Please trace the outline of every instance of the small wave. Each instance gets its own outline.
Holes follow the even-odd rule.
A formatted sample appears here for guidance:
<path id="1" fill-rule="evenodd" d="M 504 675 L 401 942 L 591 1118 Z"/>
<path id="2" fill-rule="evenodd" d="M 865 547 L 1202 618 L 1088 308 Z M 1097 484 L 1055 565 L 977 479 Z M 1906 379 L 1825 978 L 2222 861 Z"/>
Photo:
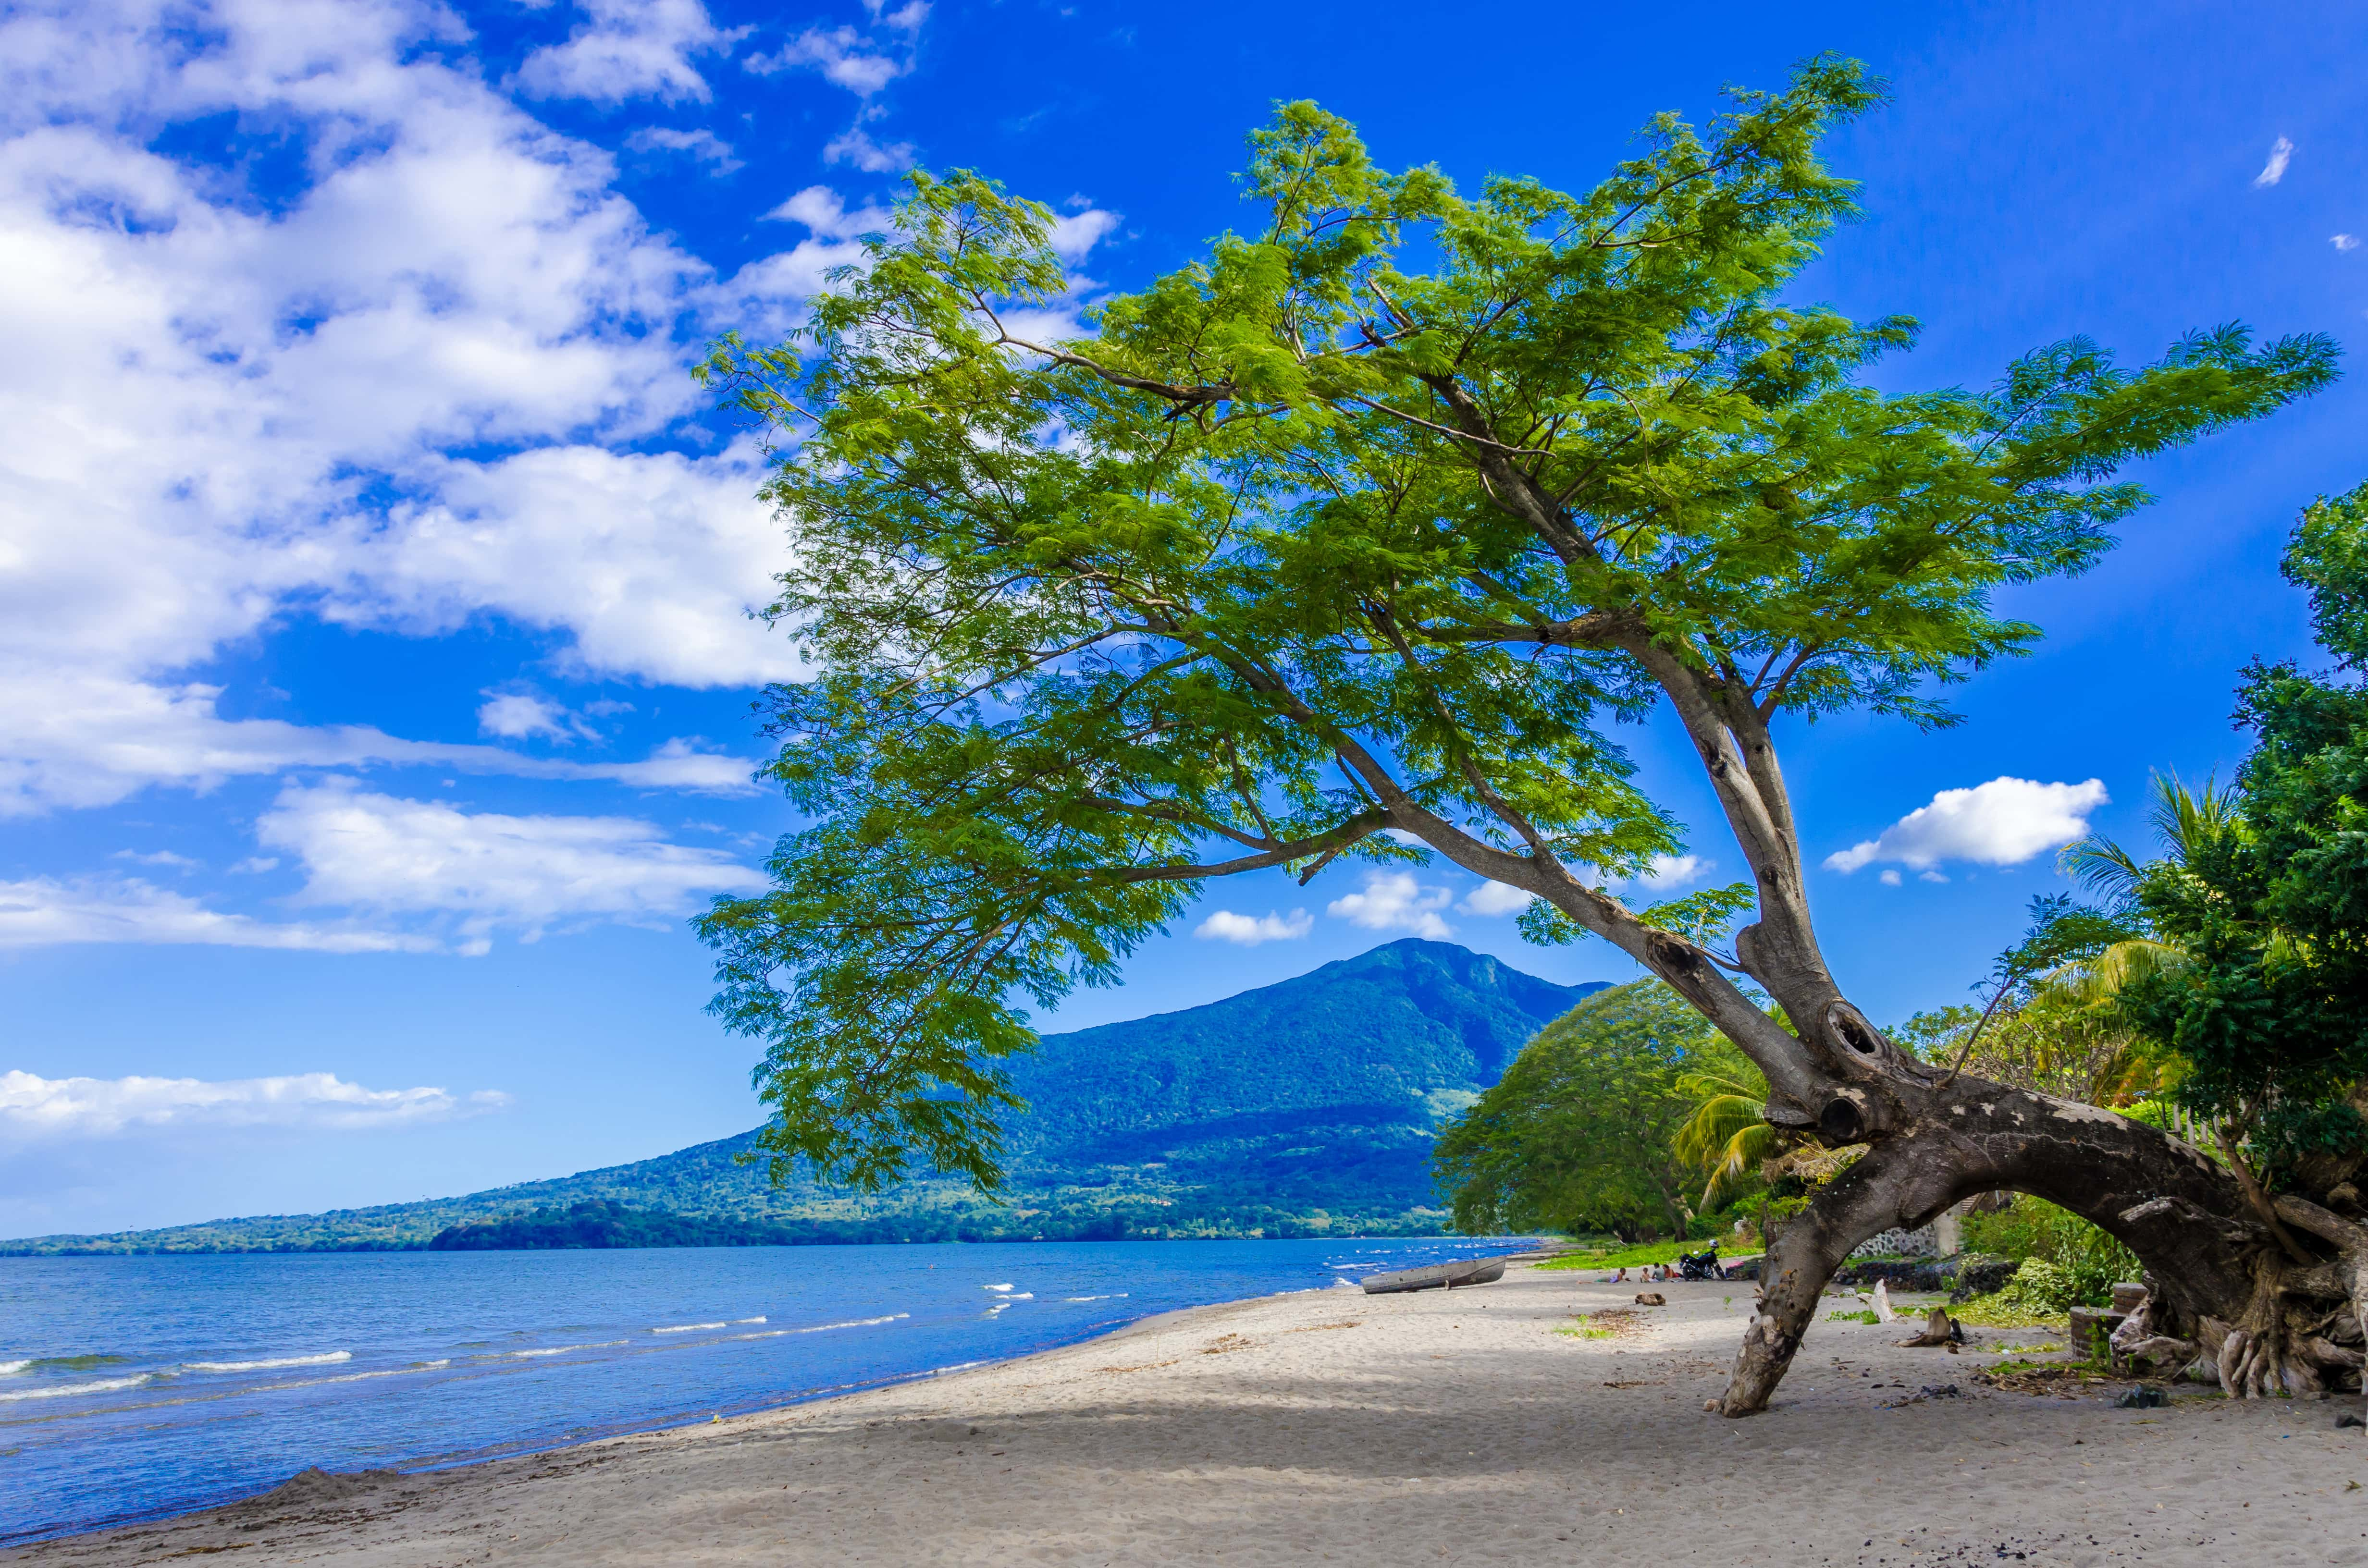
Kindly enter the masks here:
<path id="1" fill-rule="evenodd" d="M 978 1367 L 986 1364 L 984 1360 L 973 1360 L 930 1369 L 921 1376 L 938 1376 Z"/>
<path id="2" fill-rule="evenodd" d="M 552 1356 L 568 1352 L 580 1346 L 564 1346 L 525 1349 L 507 1353 L 514 1358 L 536 1358 Z"/>
<path id="3" fill-rule="evenodd" d="M 661 1335 L 721 1329 L 730 1326 L 729 1323 L 719 1321 L 709 1323 L 655 1327 L 649 1332 Z"/>
<path id="4" fill-rule="evenodd" d="M 0 1403 L 70 1396 L 102 1392 L 140 1386 L 150 1381 L 152 1374 L 141 1374 L 135 1376 L 75 1384 L 30 1389 L 0 1393 Z"/>
<path id="5" fill-rule="evenodd" d="M 985 1285 L 982 1288 L 989 1291 L 1003 1292 L 1009 1292 L 1015 1289 L 1015 1285 L 1010 1282 L 1005 1282 Z"/>
<path id="6" fill-rule="evenodd" d="M 1063 1299 L 1069 1302 L 1087 1302 L 1097 1301 L 1113 1299 L 1123 1299 L 1129 1296 L 1129 1291 L 1105 1294 L 1070 1297 Z"/>
<path id="7" fill-rule="evenodd" d="M 769 1320 L 764 1314 L 733 1321 L 737 1324 L 765 1324 Z"/>
<path id="8" fill-rule="evenodd" d="M 130 1358 L 114 1354 L 87 1354 L 75 1356 L 28 1358 L 0 1362 L 0 1376 L 27 1372 L 55 1371 L 88 1371 L 126 1364 Z"/>
<path id="9" fill-rule="evenodd" d="M 909 1312 L 899 1312 L 859 1320 L 849 1320 L 842 1322 L 812 1326 L 782 1332 L 787 1333 L 810 1333 L 861 1326 L 871 1326 L 910 1318 Z"/>
<path id="10" fill-rule="evenodd" d="M 351 1351 L 341 1350 L 310 1356 L 228 1362 L 190 1362 L 183 1364 L 183 1369 L 211 1373 L 235 1372 L 334 1364 L 351 1359 Z"/>

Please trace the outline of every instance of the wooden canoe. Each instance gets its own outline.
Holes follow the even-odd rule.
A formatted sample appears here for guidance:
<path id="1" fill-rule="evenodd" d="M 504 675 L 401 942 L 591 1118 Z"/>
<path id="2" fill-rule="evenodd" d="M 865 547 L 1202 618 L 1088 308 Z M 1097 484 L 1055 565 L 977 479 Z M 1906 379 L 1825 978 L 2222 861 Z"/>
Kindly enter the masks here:
<path id="1" fill-rule="evenodd" d="M 1372 1294 L 1406 1292 L 1436 1288 L 1455 1288 L 1495 1282 L 1502 1278 L 1507 1260 L 1500 1256 L 1458 1261 L 1370 1276 L 1361 1281 L 1363 1291 Z"/>

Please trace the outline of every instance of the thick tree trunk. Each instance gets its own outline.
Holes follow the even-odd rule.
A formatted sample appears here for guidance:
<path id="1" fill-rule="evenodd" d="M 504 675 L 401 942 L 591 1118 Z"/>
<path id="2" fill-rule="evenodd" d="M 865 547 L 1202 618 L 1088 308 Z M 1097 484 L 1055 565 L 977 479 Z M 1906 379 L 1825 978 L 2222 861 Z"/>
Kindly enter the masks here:
<path id="1" fill-rule="evenodd" d="M 1871 1150 L 1770 1242 L 1762 1267 L 1759 1301 L 1720 1410 L 1735 1416 L 1763 1410 L 1816 1316 L 1825 1285 L 1852 1248 L 1884 1229 L 1921 1227 L 1959 1199 L 1999 1188 L 2035 1195 L 2086 1218 L 2128 1244 L 2146 1266 L 2151 1289 L 2143 1343 L 2158 1358 L 2183 1346 L 2233 1394 L 2314 1392 L 2358 1379 L 2362 1322 L 2368 1322 L 2368 1230 L 2297 1199 L 2279 1200 L 2289 1227 L 2322 1241 L 2331 1257 L 2306 1267 L 2291 1264 L 2226 1167 L 2173 1137 L 2099 1108 L 1961 1076 L 1947 1083 L 1918 1065 L 1837 1085 L 1816 1116 L 1828 1142 L 1869 1141 Z"/>

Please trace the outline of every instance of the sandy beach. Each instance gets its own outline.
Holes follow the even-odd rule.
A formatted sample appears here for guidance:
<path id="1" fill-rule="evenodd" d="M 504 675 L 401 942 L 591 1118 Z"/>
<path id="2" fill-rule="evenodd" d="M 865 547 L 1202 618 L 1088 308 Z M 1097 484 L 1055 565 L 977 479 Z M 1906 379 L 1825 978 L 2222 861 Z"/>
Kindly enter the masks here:
<path id="1" fill-rule="evenodd" d="M 1752 1299 L 1749 1284 L 1663 1284 L 1667 1307 L 1637 1309 L 1601 1338 L 1571 1332 L 1575 1316 L 1630 1307 L 1637 1287 L 1517 1266 L 1499 1285 L 1381 1298 L 1337 1289 L 1170 1314 L 1076 1346 L 863 1394 L 432 1474 L 312 1480 L 232 1507 L 23 1548 L 0 1561 L 57 1568 L 224 1555 L 244 1565 L 652 1564 L 1566 1563 L 1577 1560 L 1755 1563 L 2368 1562 L 2368 1434 L 2335 1426 L 2361 1400 L 2232 1404 L 2199 1391 L 2161 1410 L 2112 1409 L 2107 1389 L 2069 1399 L 1994 1390 L 1973 1381 L 2000 1345 L 2060 1340 L 2061 1335 L 1979 1331 L 1965 1355 L 1894 1347 L 1911 1326 L 1820 1322 L 1770 1413 L 1736 1423 L 1702 1410 L 1722 1386 Z"/>

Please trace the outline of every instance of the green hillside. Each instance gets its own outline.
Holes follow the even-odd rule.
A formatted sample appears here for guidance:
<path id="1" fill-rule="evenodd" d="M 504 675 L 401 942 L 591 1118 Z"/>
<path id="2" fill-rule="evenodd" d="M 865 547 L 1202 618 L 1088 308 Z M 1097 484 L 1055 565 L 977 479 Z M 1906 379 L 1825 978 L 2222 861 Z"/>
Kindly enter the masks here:
<path id="1" fill-rule="evenodd" d="M 603 1234 L 721 1236 L 713 1225 L 666 1225 L 663 1216 L 711 1221 L 772 1241 L 868 1241 L 1430 1232 L 1443 1226 L 1426 1164 L 1438 1121 L 1492 1083 L 1531 1034 L 1601 986 L 1560 987 L 1452 944 L 1407 939 L 1205 1006 L 1047 1037 L 1014 1074 L 1031 1108 L 1012 1122 L 1011 1202 L 986 1204 L 959 1182 L 924 1179 L 870 1199 L 800 1182 L 774 1190 L 760 1167 L 736 1164 L 752 1134 L 695 1146 L 659 1158 L 448 1199 L 309 1215 L 249 1217 L 164 1230 L 0 1243 L 0 1254 L 416 1248 L 454 1226 L 552 1217 L 591 1202 L 660 1217 Z"/>

